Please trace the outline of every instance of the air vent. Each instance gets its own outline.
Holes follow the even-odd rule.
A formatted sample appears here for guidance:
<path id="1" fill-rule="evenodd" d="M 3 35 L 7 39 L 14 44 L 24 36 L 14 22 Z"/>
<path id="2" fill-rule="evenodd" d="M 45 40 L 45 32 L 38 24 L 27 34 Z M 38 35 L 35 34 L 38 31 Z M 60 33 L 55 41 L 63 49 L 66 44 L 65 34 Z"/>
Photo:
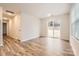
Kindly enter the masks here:
<path id="1" fill-rule="evenodd" d="M 7 10 L 5 11 L 13 14 L 14 14 L 14 12 Z"/>

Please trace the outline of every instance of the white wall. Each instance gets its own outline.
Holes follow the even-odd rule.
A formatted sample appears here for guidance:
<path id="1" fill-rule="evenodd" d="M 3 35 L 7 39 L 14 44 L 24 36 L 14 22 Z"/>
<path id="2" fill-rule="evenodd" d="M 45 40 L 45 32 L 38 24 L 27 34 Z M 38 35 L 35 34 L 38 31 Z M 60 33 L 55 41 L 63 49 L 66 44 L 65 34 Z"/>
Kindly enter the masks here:
<path id="1" fill-rule="evenodd" d="M 39 20 L 42 22 L 40 22 L 41 24 L 41 28 L 40 26 L 41 30 L 41 31 L 40 35 L 43 36 L 47 36 L 48 34 L 48 23 L 50 19 L 55 19 L 56 21 L 60 21 L 61 25 L 60 23 L 61 26 L 60 31 L 60 35 L 61 37 L 60 38 L 65 40 L 69 40 L 69 14 L 63 14 L 65 15 L 60 15 L 53 17 L 55 18 L 51 17 Z"/>
<path id="2" fill-rule="evenodd" d="M 65 14 L 60 17 L 61 21 L 61 30 L 60 31 L 61 35 L 61 39 L 68 40 L 69 40 L 70 34 L 70 28 L 69 23 L 70 21 L 69 14 Z"/>
<path id="3" fill-rule="evenodd" d="M 40 36 L 48 36 L 48 19 L 40 19 Z"/>
<path id="4" fill-rule="evenodd" d="M 32 16 L 23 11 L 22 10 L 21 17 L 21 37 L 22 41 L 26 41 L 31 39 L 39 37 L 40 35 L 39 36 L 40 30 L 40 20 L 35 17 Z"/>
<path id="5" fill-rule="evenodd" d="M 20 15 L 19 14 L 15 14 L 17 15 L 11 19 L 9 17 L 9 23 L 8 28 L 9 26 L 8 31 L 9 31 L 8 34 L 9 36 L 16 39 L 20 39 Z"/>
<path id="6" fill-rule="evenodd" d="M 13 38 L 18 39 L 22 40 L 20 41 L 25 41 L 35 38 L 39 37 L 40 36 L 39 32 L 40 34 L 40 20 L 35 17 L 28 14 L 24 12 L 20 13 L 22 14 L 17 14 L 16 16 L 12 18 L 7 18 L 9 19 L 8 26 L 8 35 Z M 21 16 L 21 17 L 20 18 L 20 16 Z"/>
<path id="7" fill-rule="evenodd" d="M 0 46 L 3 46 L 3 37 L 2 34 L 3 36 L 2 24 L 2 14 L 3 10 L 2 12 L 2 7 L 0 7 Z"/>

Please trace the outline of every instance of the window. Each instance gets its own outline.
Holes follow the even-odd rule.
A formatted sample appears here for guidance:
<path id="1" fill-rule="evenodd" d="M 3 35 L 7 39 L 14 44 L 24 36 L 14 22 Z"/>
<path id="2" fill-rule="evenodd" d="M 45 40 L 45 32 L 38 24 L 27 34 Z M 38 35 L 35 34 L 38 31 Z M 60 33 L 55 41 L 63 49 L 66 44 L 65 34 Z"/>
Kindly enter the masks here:
<path id="1" fill-rule="evenodd" d="M 79 38 L 79 19 L 75 21 L 72 25 L 72 32 L 73 36 L 75 36 L 78 40 Z"/>
<path id="2" fill-rule="evenodd" d="M 72 29 L 71 27 L 71 32 L 74 37 L 79 40 L 79 7 L 75 7 L 73 11 L 72 10 L 73 14 L 71 14 L 75 16 L 72 16 L 71 25 Z"/>

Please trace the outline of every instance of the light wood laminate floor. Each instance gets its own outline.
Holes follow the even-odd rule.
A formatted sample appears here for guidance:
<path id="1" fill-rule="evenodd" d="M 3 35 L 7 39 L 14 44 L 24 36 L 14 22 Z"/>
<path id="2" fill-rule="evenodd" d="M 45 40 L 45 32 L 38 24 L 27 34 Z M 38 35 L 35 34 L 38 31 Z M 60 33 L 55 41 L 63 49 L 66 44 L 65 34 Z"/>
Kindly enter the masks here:
<path id="1" fill-rule="evenodd" d="M 3 56 L 73 56 L 74 55 L 72 51 L 71 47 L 68 41 L 63 40 L 59 39 L 55 39 L 54 37 L 54 39 L 52 38 L 42 37 L 31 40 L 24 42 L 20 42 L 7 36 L 4 36 L 4 47 L 0 47 L 0 55 Z"/>

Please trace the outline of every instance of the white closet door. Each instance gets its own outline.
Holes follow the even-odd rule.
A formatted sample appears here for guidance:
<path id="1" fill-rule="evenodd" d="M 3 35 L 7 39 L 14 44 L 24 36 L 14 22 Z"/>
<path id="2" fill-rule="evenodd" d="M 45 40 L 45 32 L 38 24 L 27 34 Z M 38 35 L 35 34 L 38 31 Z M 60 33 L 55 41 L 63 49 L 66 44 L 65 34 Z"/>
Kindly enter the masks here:
<path id="1" fill-rule="evenodd" d="M 2 15 L 3 11 L 2 13 L 2 7 L 0 7 L 0 46 L 3 46 L 3 33 L 2 26 L 3 28 L 2 21 Z"/>

